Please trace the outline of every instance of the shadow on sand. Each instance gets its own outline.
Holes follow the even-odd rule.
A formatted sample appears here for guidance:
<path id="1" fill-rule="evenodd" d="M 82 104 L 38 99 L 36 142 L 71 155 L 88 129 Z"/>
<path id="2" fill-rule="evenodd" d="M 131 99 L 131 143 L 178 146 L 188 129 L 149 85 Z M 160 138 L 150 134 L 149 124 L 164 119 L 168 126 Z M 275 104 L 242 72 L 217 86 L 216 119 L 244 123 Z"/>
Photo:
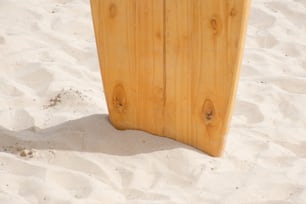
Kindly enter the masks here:
<path id="1" fill-rule="evenodd" d="M 131 130 L 120 131 L 115 129 L 110 123 L 108 119 L 108 115 L 93 115 L 79 119 L 66 122 L 56 126 L 45 129 L 41 129 L 34 127 L 24 130 L 16 132 L 1 128 L 0 129 L 1 151 L 6 151 L 11 148 L 16 147 L 21 147 L 29 149 L 49 149 L 69 151 L 90 152 L 100 153 L 125 156 L 152 152 L 180 148 L 190 149 L 197 151 L 196 149 L 167 138 L 155 136 L 141 131 Z"/>

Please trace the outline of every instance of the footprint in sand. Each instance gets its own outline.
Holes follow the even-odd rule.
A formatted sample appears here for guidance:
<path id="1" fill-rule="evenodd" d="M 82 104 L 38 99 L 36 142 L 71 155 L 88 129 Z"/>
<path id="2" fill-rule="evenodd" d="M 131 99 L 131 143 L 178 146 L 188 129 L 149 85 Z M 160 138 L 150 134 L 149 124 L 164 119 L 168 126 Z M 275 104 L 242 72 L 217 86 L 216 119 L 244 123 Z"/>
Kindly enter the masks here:
<path id="1" fill-rule="evenodd" d="M 257 105 L 246 101 L 238 100 L 236 103 L 235 107 L 235 111 L 234 114 L 237 115 L 243 115 L 246 119 L 248 124 L 249 123 L 259 123 L 263 121 L 264 120 L 264 116 Z"/>
<path id="2" fill-rule="evenodd" d="M 75 173 L 66 171 L 50 171 L 47 176 L 47 180 L 50 180 L 50 182 L 54 182 L 55 185 L 59 186 L 60 189 L 66 190 L 66 192 L 76 199 L 84 199 L 89 197 L 93 191 L 93 187 L 91 182 L 85 177 L 80 174 Z"/>
<path id="3" fill-rule="evenodd" d="M 40 179 L 45 178 L 46 174 L 46 169 L 43 167 L 38 166 L 22 160 L 18 159 L 14 157 L 9 156 L 0 156 L 0 158 L 1 162 L 6 170 L 12 175 L 13 175 L 26 178 L 27 177 L 31 177 L 34 179 Z M 1 182 L 5 182 L 3 181 L 7 178 L 1 178 Z M 11 182 L 14 182 L 14 180 L 11 180 Z M 32 173 L 35 172 L 35 174 Z"/>
<path id="4" fill-rule="evenodd" d="M 53 159 L 49 162 L 53 165 L 60 166 L 72 171 L 82 171 L 86 172 L 91 175 L 94 175 L 96 179 L 100 180 L 106 183 L 105 181 L 108 177 L 107 173 L 103 170 L 103 166 L 97 161 L 86 159 L 82 157 L 77 155 L 68 154 L 64 157 L 60 157 L 60 156 Z M 113 185 L 110 181 L 109 185 Z"/>
<path id="5" fill-rule="evenodd" d="M 289 77 L 279 77 L 277 78 L 271 81 L 271 82 L 283 90 L 293 94 L 306 94 L 306 80 L 304 79 Z"/>
<path id="6" fill-rule="evenodd" d="M 244 64 L 242 69 L 241 70 L 241 75 L 242 77 L 257 76 L 261 74 L 255 66 L 252 66 Z"/>
<path id="7" fill-rule="evenodd" d="M 301 64 L 302 67 L 305 71 L 306 69 L 306 61 L 303 61 Z"/>
<path id="8" fill-rule="evenodd" d="M 5 43 L 5 38 L 2 36 L 0 36 L 0 45 L 6 44 Z"/>
<path id="9" fill-rule="evenodd" d="M 272 9 L 277 12 L 279 12 L 282 14 L 293 24 L 300 27 L 301 25 L 305 25 L 306 23 L 306 21 L 305 4 L 296 2 L 297 3 L 291 5 L 295 5 L 293 8 L 289 7 L 288 6 L 286 2 L 278 1 L 273 1 L 266 4 L 266 7 Z"/>
<path id="10" fill-rule="evenodd" d="M 298 44 L 288 43 L 282 43 L 284 44 L 280 45 L 278 49 L 281 50 L 282 50 L 283 53 L 285 53 L 285 56 L 294 57 L 296 58 L 301 56 L 301 54 L 305 49 L 305 47 L 297 45 Z"/>
<path id="11" fill-rule="evenodd" d="M 262 48 L 272 48 L 278 44 L 279 42 L 280 41 L 276 40 L 275 36 L 270 33 L 266 31 L 258 33 L 257 38 L 256 36 L 256 41 L 259 47 Z"/>
<path id="12" fill-rule="evenodd" d="M 24 66 L 20 70 L 18 78 L 19 82 L 20 83 L 34 90 L 39 94 L 44 93 L 48 88 L 53 79 L 53 77 L 51 73 L 49 73 L 45 68 L 44 69 L 40 63 L 29 63 Z"/>
<path id="13" fill-rule="evenodd" d="M 6 78 L 1 78 L 0 76 L 0 91 L 1 95 L 12 96 L 22 96 L 24 93 L 20 90 L 22 89 L 20 89 L 13 84 L 11 83 L 14 83 Z"/>
<path id="14" fill-rule="evenodd" d="M 71 0 L 55 0 L 56 3 L 65 4 L 73 1 Z"/>
<path id="15" fill-rule="evenodd" d="M 287 201 L 275 200 L 273 201 L 269 201 L 257 202 L 253 202 L 249 204 L 295 204 L 293 202 Z"/>
<path id="16" fill-rule="evenodd" d="M 257 8 L 252 8 L 254 9 L 251 9 L 249 24 L 250 26 L 254 26 L 258 29 L 261 30 L 265 30 L 269 28 L 274 24 L 276 20 L 274 16 L 270 15 L 262 10 Z"/>
<path id="17" fill-rule="evenodd" d="M 286 100 L 285 98 L 280 102 L 279 107 L 280 113 L 282 114 L 284 118 L 291 119 L 293 121 L 299 121 L 301 116 L 300 117 L 300 112 L 293 103 L 290 102 L 290 100 Z"/>
<path id="18" fill-rule="evenodd" d="M 34 126 L 34 122 L 35 122 L 33 118 L 27 111 L 23 110 L 8 110 L 6 111 L 0 112 L 0 122 L 1 126 L 7 127 L 14 130 L 21 130 L 29 128 L 33 126 Z"/>
<path id="19" fill-rule="evenodd" d="M 259 194 L 265 197 L 264 201 L 252 202 L 252 204 L 296 204 L 296 202 L 292 201 L 292 202 L 287 200 L 292 200 L 289 198 L 299 194 L 303 191 L 303 187 L 296 184 L 293 184 L 289 182 L 283 181 L 286 179 L 283 177 L 277 177 L 274 179 L 278 179 L 281 181 L 275 182 L 267 182 L 261 181 L 263 182 L 257 180 L 257 183 L 252 185 L 252 184 L 247 188 L 250 188 L 255 187 L 254 191 L 258 190 L 257 191 L 257 194 Z M 270 190 L 269 191 L 263 190 L 262 186 L 269 186 Z"/>
<path id="20" fill-rule="evenodd" d="M 51 44 L 54 45 L 54 46 L 57 51 L 56 55 L 58 58 L 62 57 L 66 58 L 67 57 L 71 57 L 77 60 L 78 63 L 82 64 L 88 60 L 93 58 L 93 54 L 95 54 L 92 50 L 84 49 L 79 47 L 75 45 L 75 42 L 63 40 L 58 38 L 58 37 L 48 34 L 44 34 L 40 36 L 43 40 L 44 41 L 49 43 L 47 44 Z M 65 31 L 63 30 L 55 30 L 57 34 L 59 32 L 65 33 Z M 72 35 L 68 33 L 67 35 L 71 36 Z M 64 25 L 67 27 L 69 25 Z M 89 29 L 85 29 L 83 30 L 87 30 Z"/>
<path id="21" fill-rule="evenodd" d="M 292 143 L 294 142 L 286 141 L 277 141 L 276 143 L 278 144 L 284 148 L 285 148 L 297 155 L 299 157 L 306 157 L 306 142 Z"/>
<path id="22" fill-rule="evenodd" d="M 169 201 L 170 198 L 168 196 L 158 193 L 149 192 L 145 190 L 127 189 L 123 191 L 123 193 L 128 200 L 132 200 L 136 199 L 147 200 L 153 201 L 155 203 L 154 201 Z"/>

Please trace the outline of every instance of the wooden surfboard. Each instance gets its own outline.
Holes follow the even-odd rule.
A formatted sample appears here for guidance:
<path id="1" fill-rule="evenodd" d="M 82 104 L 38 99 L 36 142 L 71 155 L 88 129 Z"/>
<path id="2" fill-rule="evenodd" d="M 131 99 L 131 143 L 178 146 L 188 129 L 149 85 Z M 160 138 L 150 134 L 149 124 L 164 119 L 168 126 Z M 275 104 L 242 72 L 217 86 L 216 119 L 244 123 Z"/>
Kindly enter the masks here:
<path id="1" fill-rule="evenodd" d="M 91 0 L 91 6 L 102 77 L 111 123 L 118 129 L 134 129 L 146 131 L 156 135 L 168 137 L 193 146 L 213 156 L 220 156 L 223 152 L 226 136 L 231 118 L 238 80 L 246 30 L 248 13 L 250 4 L 250 0 Z"/>

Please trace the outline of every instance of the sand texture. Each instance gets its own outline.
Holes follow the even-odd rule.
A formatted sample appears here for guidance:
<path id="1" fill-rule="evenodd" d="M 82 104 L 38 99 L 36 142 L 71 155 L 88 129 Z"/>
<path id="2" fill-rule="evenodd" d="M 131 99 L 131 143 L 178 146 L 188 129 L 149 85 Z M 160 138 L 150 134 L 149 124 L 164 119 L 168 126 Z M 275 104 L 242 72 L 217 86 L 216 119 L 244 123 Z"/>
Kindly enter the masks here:
<path id="1" fill-rule="evenodd" d="M 90 10 L 89 0 L 0 0 L 0 180 L 0 204 L 136 204 L 140 203 L 189 204 L 306 204 L 306 0 L 253 0 L 248 29 L 245 53 L 234 114 L 223 158 L 213 158 L 195 149 L 172 140 L 155 136 L 139 131 L 118 131 L 111 126 L 107 118 L 107 112 L 99 68 Z"/>

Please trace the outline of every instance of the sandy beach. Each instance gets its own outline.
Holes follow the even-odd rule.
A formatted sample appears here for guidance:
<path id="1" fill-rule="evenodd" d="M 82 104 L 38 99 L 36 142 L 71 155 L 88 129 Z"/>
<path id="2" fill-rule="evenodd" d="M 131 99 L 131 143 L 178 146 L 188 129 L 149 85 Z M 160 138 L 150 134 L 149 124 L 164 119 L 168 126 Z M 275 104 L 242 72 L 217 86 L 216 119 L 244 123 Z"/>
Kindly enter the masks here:
<path id="1" fill-rule="evenodd" d="M 193 148 L 169 139 L 155 136 L 139 131 L 118 131 L 110 125 L 102 86 L 90 9 L 89 0 L 0 0 L 0 185 L 0 204 L 136 204 L 140 203 L 191 204 L 306 204 L 306 23 L 306 0 L 253 0 L 251 8 L 244 58 L 234 113 L 224 155 L 220 158 L 213 158 Z"/>

